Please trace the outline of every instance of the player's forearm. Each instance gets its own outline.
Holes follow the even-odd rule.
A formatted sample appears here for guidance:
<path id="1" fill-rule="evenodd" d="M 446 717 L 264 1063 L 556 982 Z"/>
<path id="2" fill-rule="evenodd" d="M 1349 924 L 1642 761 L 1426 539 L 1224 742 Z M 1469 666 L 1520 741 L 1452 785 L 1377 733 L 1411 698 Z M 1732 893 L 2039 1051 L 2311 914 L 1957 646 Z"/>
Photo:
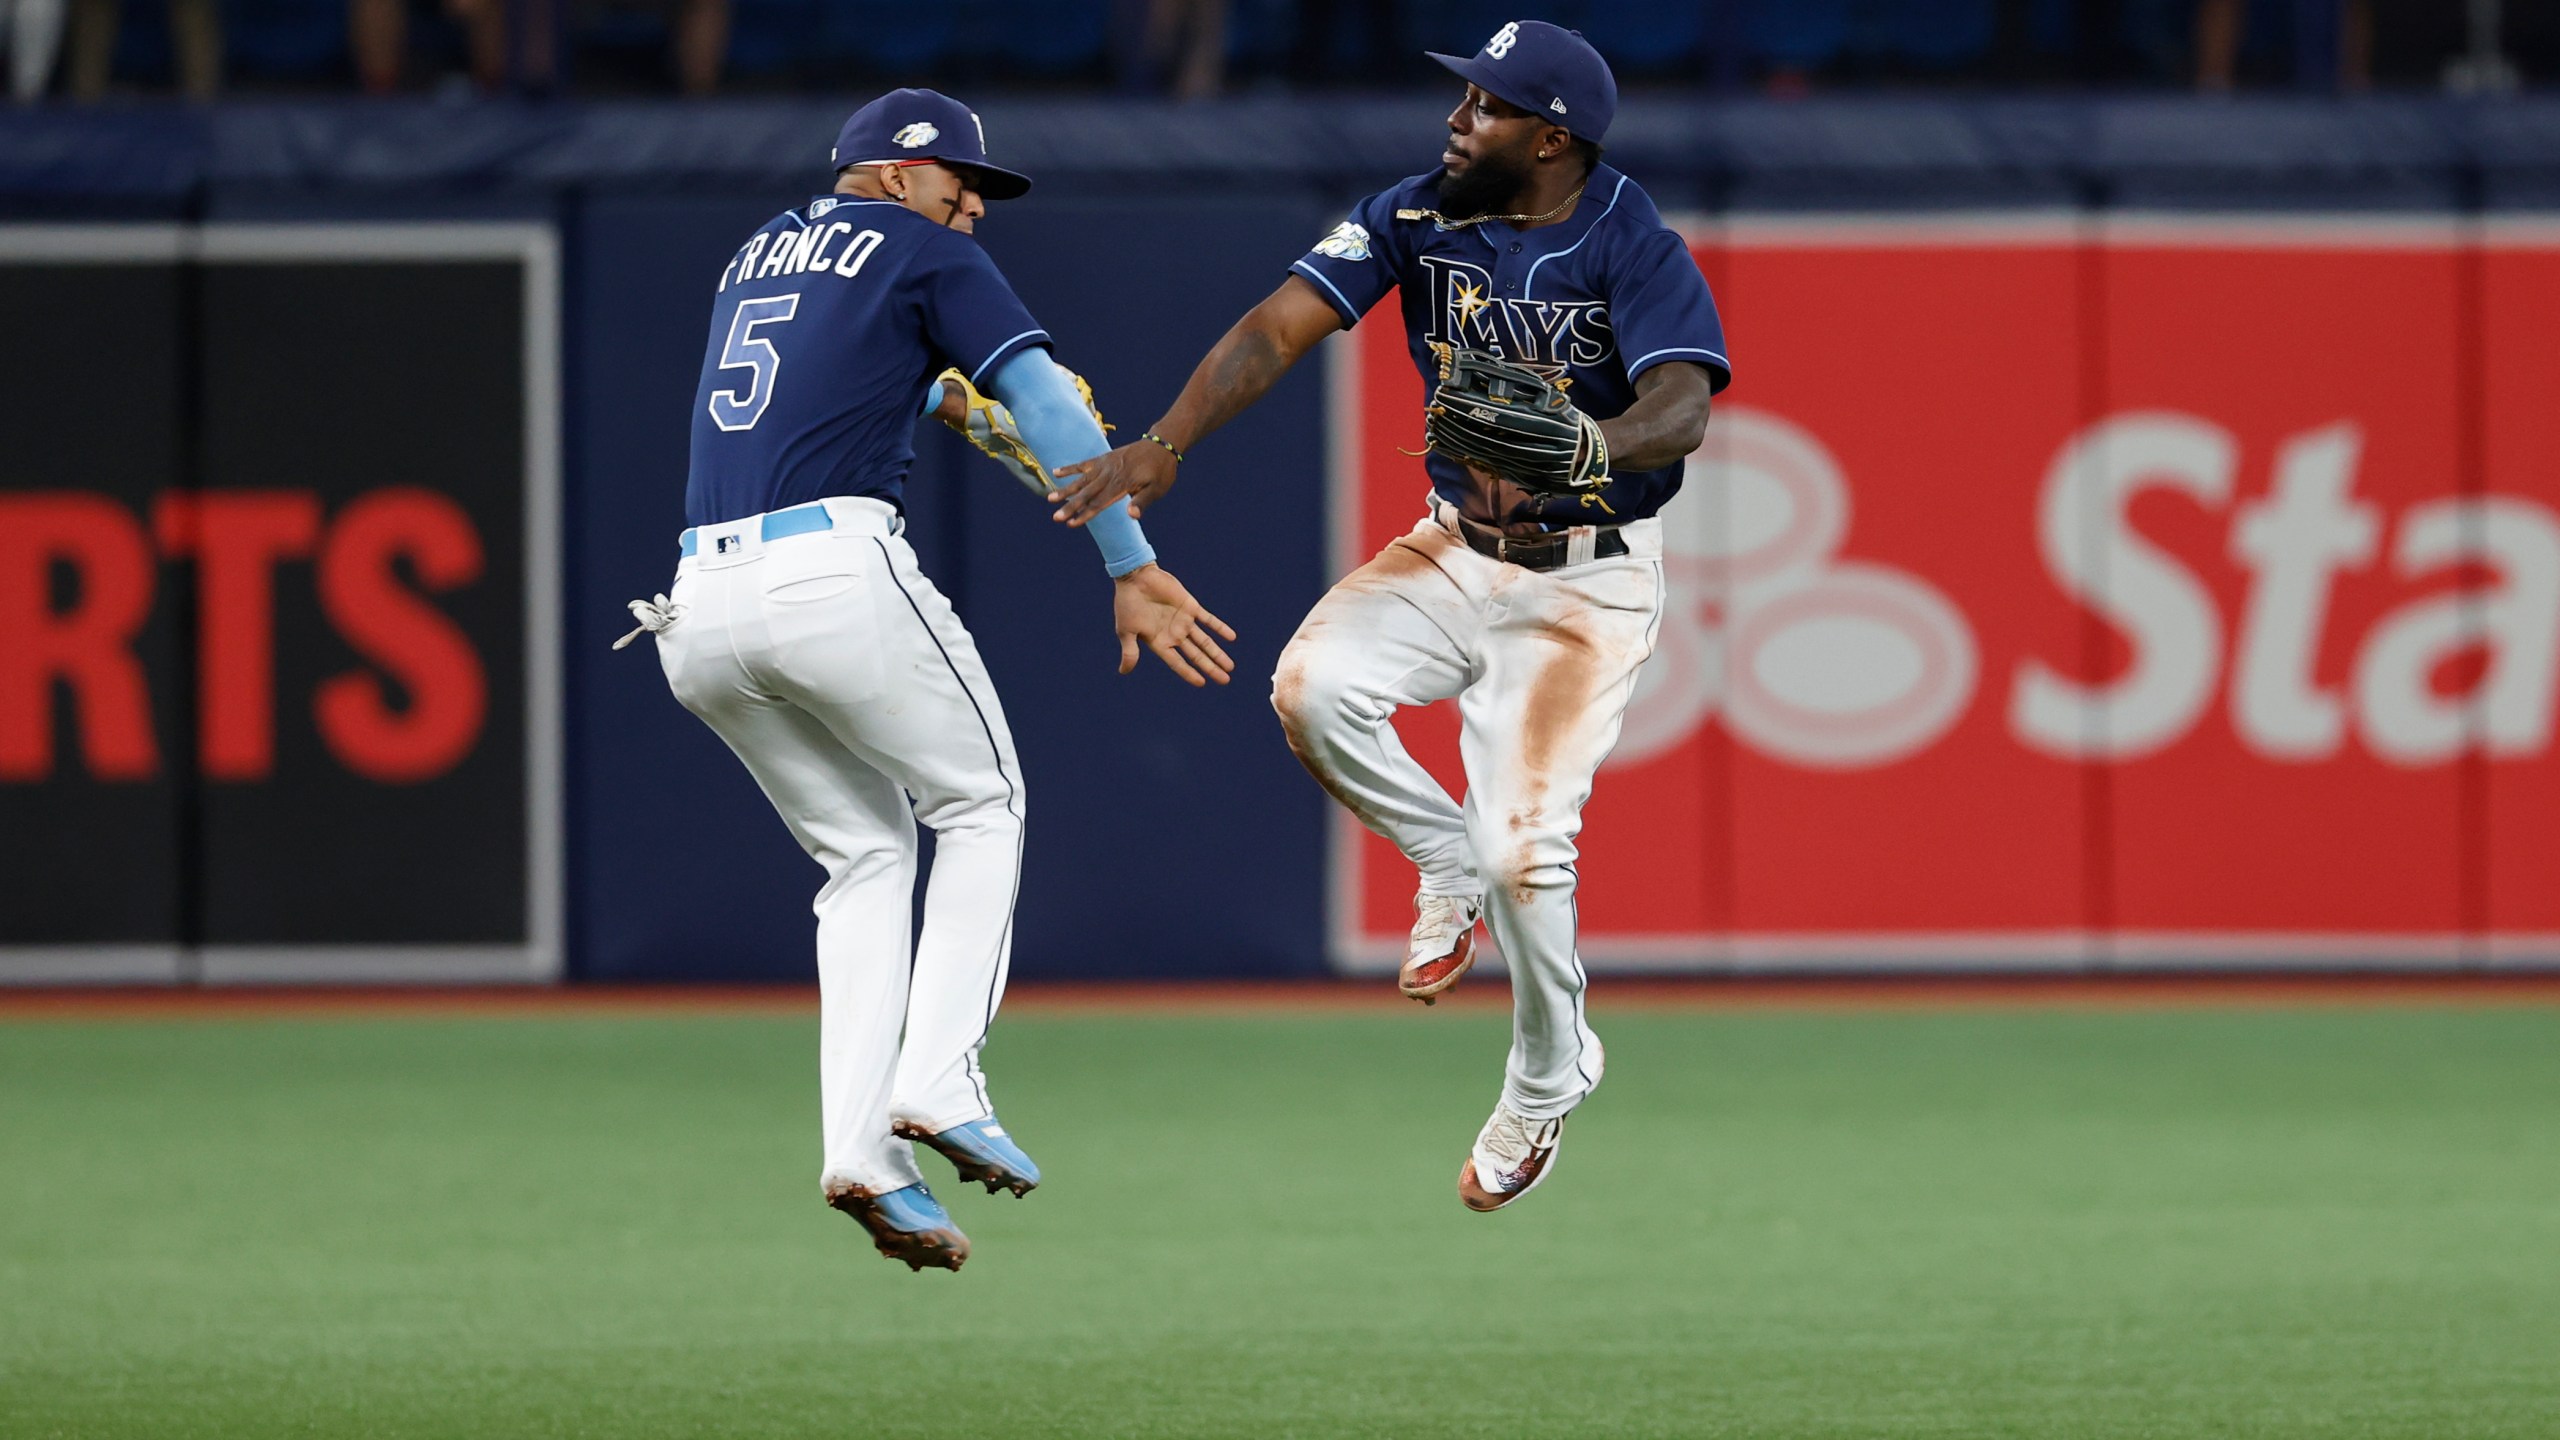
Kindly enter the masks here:
<path id="1" fill-rule="evenodd" d="M 1172 407 L 1151 428 L 1176 448 L 1186 451 L 1264 396 L 1297 358 L 1284 352 L 1276 337 L 1252 326 L 1251 315 L 1231 329 L 1198 365 Z"/>
<path id="2" fill-rule="evenodd" d="M 1309 349 L 1341 324 L 1330 308 L 1304 290 L 1304 283 L 1294 277 L 1238 321 L 1198 365 L 1177 400 L 1153 428 L 1156 434 L 1185 451 L 1263 397 Z"/>
<path id="3" fill-rule="evenodd" d="M 1702 413 L 1693 418 L 1687 415 L 1664 413 L 1640 415 L 1633 410 L 1600 425 L 1608 444 L 1610 468 L 1619 471 L 1650 471 L 1668 466 L 1690 454 L 1702 440 L 1706 421 Z"/>
<path id="4" fill-rule="evenodd" d="M 1701 370 L 1693 378 L 1664 373 L 1697 367 L 1663 365 L 1639 378 L 1637 399 L 1624 413 L 1599 424 L 1608 446 L 1610 469 L 1620 471 L 1645 471 L 1664 468 L 1688 456 L 1702 442 L 1710 411 L 1711 387 Z"/>
<path id="5" fill-rule="evenodd" d="M 1042 349 L 1029 349 L 1007 361 L 991 381 L 996 396 L 1010 411 L 1023 440 L 1049 469 L 1090 459 L 1109 449 L 1104 433 L 1074 388 L 1073 380 Z M 1125 499 L 1097 515 L 1087 527 L 1103 553 L 1108 572 L 1117 579 L 1155 561 L 1155 553 L 1136 520 L 1128 515 Z"/>

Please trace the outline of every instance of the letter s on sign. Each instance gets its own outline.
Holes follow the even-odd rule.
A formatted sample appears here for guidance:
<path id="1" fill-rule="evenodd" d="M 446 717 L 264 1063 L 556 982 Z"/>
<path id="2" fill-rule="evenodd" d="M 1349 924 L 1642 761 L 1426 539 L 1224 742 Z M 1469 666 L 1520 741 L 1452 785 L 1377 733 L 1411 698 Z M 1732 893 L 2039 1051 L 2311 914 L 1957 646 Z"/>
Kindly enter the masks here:
<path id="1" fill-rule="evenodd" d="M 483 547 L 468 515 L 447 497 L 423 489 L 392 488 L 371 492 L 350 504 L 336 517 L 320 553 L 317 582 L 324 613 L 349 644 L 406 692 L 406 708 L 393 708 L 380 675 L 368 670 L 348 671 L 321 684 L 313 698 L 317 728 L 334 755 L 353 772 L 381 783 L 417 783 L 445 774 L 469 754 L 481 734 L 487 708 L 487 683 L 479 656 L 458 625 L 402 585 L 392 562 L 405 556 L 420 586 L 432 591 L 451 590 L 478 579 L 483 567 Z"/>
<path id="2" fill-rule="evenodd" d="M 2126 515 L 2135 494 L 2153 487 L 2175 488 L 2203 507 L 2218 508 L 2230 500 L 2238 447 L 2230 432 L 2194 416 L 2162 411 L 2119 414 L 2085 428 L 2057 455 L 2043 484 L 2038 531 L 2045 566 L 2068 598 L 2097 612 L 2132 644 L 2133 660 L 2120 677 L 2094 684 L 2029 656 L 2018 668 L 2010 712 L 2011 730 L 2021 742 L 2059 759 L 2124 759 L 2155 752 L 2187 733 L 2210 702 L 2221 667 L 2221 615 L 2210 592 L 2193 573 L 2137 532 Z"/>

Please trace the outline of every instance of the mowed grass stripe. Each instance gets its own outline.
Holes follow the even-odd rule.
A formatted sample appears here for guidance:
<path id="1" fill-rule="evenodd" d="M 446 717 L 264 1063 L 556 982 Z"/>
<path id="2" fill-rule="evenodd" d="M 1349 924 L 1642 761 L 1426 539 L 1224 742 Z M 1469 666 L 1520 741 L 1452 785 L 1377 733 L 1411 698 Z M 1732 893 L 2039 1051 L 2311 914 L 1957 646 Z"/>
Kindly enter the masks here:
<path id="1" fill-rule="evenodd" d="M 1499 1014 L 1022 1016 L 1001 1021 L 987 1056 L 1004 1115 L 1051 1177 L 1028 1201 L 936 1184 L 978 1246 L 965 1273 L 909 1275 L 816 1200 L 814 1020 L 752 1014 L 0 1024 L 0 1435 L 831 1436 L 2546 1436 L 2560 1432 L 2560 1010 L 2436 1009 L 1601 1014 L 1610 1079 L 1573 1123 L 1557 1177 L 1514 1211 L 1476 1217 L 1454 1200 L 1455 1169 L 1494 1094 L 1508 1030 Z"/>

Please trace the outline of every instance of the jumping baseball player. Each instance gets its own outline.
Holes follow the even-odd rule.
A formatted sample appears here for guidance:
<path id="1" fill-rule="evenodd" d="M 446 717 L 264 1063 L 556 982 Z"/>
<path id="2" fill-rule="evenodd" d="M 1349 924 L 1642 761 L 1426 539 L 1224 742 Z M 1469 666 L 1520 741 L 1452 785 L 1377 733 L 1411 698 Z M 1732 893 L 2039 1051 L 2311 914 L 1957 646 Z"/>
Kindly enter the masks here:
<path id="1" fill-rule="evenodd" d="M 1272 695 L 1292 750 L 1334 797 L 1417 865 L 1421 884 L 1400 988 L 1426 1003 L 1456 983 L 1474 960 L 1474 926 L 1483 917 L 1512 969 L 1516 1031 L 1499 1100 L 1458 1175 L 1463 1203 L 1484 1212 L 1516 1200 L 1551 1170 L 1565 1117 L 1602 1079 L 1603 1051 L 1584 1018 L 1585 975 L 1576 952 L 1576 841 L 1581 813 L 1653 643 L 1663 595 L 1659 509 L 1675 492 L 1730 371 L 1716 307 L 1687 247 L 1636 183 L 1598 160 L 1617 97 L 1608 65 L 1577 33 L 1532 20 L 1503 25 L 1474 57 L 1431 56 L 1467 82 L 1438 168 L 1363 201 L 1206 355 L 1174 404 L 1139 441 L 1060 472 L 1058 519 L 1089 524 L 1125 496 L 1135 516 L 1167 493 L 1185 452 L 1256 399 L 1325 335 L 1352 325 L 1392 289 L 1399 290 L 1410 352 L 1432 397 L 1424 422 L 1430 513 L 1323 597 L 1282 653 Z M 1467 794 L 1454 801 L 1402 747 L 1390 721 L 1397 708 L 1457 699 Z"/>
<path id="2" fill-rule="evenodd" d="M 1082 382 L 1051 359 L 1050 341 L 971 234 L 988 201 L 1023 195 L 1030 181 L 989 162 L 977 116 L 933 90 L 898 90 L 860 109 L 837 136 L 835 189 L 756 230 L 721 273 L 694 414 L 685 529 L 672 593 L 632 604 L 677 697 L 734 750 L 827 878 L 816 899 L 825 1200 L 864 1224 L 884 1256 L 958 1270 L 970 1245 L 922 1182 L 910 1139 L 942 1152 L 964 1178 L 1025 1194 L 1040 1171 L 998 1121 L 977 1059 L 1007 976 L 1025 811 L 1024 781 L 1003 711 L 972 639 L 903 540 L 902 495 L 920 409 L 962 430 L 1041 491 L 1046 467 L 1103 453 L 1107 444 Z M 1142 642 L 1192 685 L 1229 679 L 1228 630 L 1161 567 L 1126 505 L 1112 505 L 1090 525 L 1109 572 L 1124 675 Z M 909 947 L 918 817 L 937 833 L 920 937 Z"/>

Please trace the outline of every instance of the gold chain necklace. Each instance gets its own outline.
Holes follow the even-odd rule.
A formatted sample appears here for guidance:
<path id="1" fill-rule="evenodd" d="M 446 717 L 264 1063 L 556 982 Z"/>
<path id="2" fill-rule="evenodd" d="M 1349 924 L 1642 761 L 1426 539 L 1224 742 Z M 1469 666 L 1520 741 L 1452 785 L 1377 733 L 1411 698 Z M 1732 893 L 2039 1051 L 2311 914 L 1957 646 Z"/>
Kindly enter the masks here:
<path id="1" fill-rule="evenodd" d="M 1444 230 L 1457 230 L 1492 221 L 1532 225 L 1542 224 L 1565 212 L 1578 202 L 1587 187 L 1587 180 L 1557 205 L 1542 214 L 1481 215 L 1453 221 L 1434 210 L 1401 208 L 1394 212 L 1398 220 L 1431 220 Z"/>

